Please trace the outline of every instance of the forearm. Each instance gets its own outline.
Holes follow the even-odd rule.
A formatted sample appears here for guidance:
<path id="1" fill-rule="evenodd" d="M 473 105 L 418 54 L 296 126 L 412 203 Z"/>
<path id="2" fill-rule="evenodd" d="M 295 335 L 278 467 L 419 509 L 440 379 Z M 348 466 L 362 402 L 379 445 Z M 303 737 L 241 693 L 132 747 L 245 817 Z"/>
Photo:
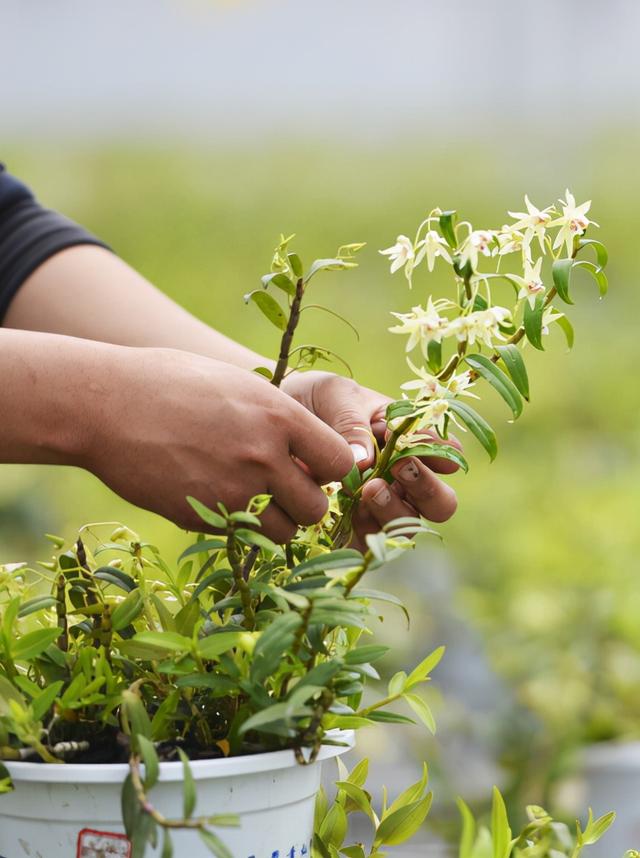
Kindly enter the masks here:
<path id="1" fill-rule="evenodd" d="M 114 347 L 55 335 L 0 329 L 0 463 L 80 464 L 90 439 L 89 421 L 85 417 L 87 410 L 86 399 L 98 395 L 99 374 L 108 362 L 106 352 Z"/>
<path id="2" fill-rule="evenodd" d="M 11 303 L 4 322 L 7 327 L 33 331 L 43 331 L 120 345 L 173 348 L 188 351 L 250 369 L 270 362 L 203 323 L 158 290 L 141 275 L 112 253 L 102 248 L 90 246 L 75 246 L 52 256 L 27 279 Z"/>

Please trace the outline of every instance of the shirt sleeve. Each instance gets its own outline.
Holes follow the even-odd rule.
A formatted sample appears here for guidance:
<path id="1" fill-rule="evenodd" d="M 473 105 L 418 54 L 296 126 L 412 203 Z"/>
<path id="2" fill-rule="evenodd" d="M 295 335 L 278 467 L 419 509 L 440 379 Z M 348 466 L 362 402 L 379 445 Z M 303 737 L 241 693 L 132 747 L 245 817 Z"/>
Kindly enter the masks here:
<path id="1" fill-rule="evenodd" d="M 31 273 L 50 257 L 62 250 L 72 246 L 85 244 L 108 247 L 82 227 L 57 212 L 47 209 L 40 205 L 28 187 L 7 172 L 4 165 L 0 163 L 0 325 L 15 294 Z"/>

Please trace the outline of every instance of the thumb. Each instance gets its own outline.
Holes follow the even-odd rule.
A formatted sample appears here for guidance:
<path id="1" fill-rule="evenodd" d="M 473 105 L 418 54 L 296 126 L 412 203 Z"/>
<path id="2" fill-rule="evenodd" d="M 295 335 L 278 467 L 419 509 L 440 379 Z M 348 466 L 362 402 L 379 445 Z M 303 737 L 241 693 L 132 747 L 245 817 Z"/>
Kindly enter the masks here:
<path id="1" fill-rule="evenodd" d="M 325 422 L 346 440 L 351 448 L 356 463 L 361 471 L 374 463 L 374 441 L 369 416 L 364 406 L 359 403 L 357 399 L 341 393 L 333 401 L 329 413 L 324 415 Z"/>

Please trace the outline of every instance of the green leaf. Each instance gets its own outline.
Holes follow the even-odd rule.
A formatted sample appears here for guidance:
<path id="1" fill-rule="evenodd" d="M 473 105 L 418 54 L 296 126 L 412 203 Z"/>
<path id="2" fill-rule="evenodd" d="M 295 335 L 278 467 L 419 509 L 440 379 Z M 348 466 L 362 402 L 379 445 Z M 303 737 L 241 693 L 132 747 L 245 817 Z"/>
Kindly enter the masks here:
<path id="1" fill-rule="evenodd" d="M 492 462 L 497 454 L 497 440 L 494 432 L 491 427 L 475 410 L 465 403 L 453 399 L 448 400 L 449 408 L 467 427 L 485 449 Z"/>
<path id="2" fill-rule="evenodd" d="M 371 803 L 371 796 L 360 786 L 347 780 L 336 781 L 335 786 L 345 794 L 352 802 L 356 809 L 360 811 L 369 817 L 374 822 L 375 816 Z M 344 809 L 348 812 L 348 808 Z"/>
<path id="3" fill-rule="evenodd" d="M 388 424 L 391 421 L 407 417 L 415 413 L 417 407 L 409 400 L 398 400 L 388 404 L 385 413 L 385 419 Z"/>
<path id="4" fill-rule="evenodd" d="M 58 695 L 64 683 L 60 680 L 55 682 L 47 687 L 33 699 L 31 704 L 34 720 L 41 721 L 49 711 Z"/>
<path id="5" fill-rule="evenodd" d="M 396 810 L 407 805 L 415 802 L 423 798 L 428 782 L 428 769 L 427 764 L 423 762 L 422 776 L 418 781 L 407 788 L 395 799 L 385 812 L 385 817 Z"/>
<path id="6" fill-rule="evenodd" d="M 582 260 L 574 261 L 574 268 L 583 268 L 590 274 L 597 284 L 599 288 L 600 296 L 604 297 L 608 290 L 608 280 L 606 275 L 602 269 L 590 262 Z"/>
<path id="7" fill-rule="evenodd" d="M 187 501 L 202 520 L 211 526 L 218 529 L 222 529 L 226 528 L 226 520 L 219 514 L 212 511 L 202 503 L 196 499 L 190 496 L 186 498 Z"/>
<path id="8" fill-rule="evenodd" d="M 388 685 L 388 692 L 389 696 L 394 696 L 400 694 L 405 688 L 407 680 L 407 674 L 403 671 L 398 671 L 390 678 Z"/>
<path id="9" fill-rule="evenodd" d="M 305 283 L 308 283 L 313 276 L 320 271 L 327 270 L 332 270 L 330 271 L 351 269 L 357 267 L 357 263 L 348 261 L 344 259 L 332 258 L 325 258 L 323 259 L 318 259 L 313 262 L 305 279 Z"/>
<path id="10" fill-rule="evenodd" d="M 195 785 L 189 759 L 183 749 L 178 747 L 178 753 L 182 762 L 183 768 L 183 815 L 185 819 L 190 819 L 195 808 L 197 798 Z"/>
<path id="11" fill-rule="evenodd" d="M 399 808 L 391 813 L 385 815 L 375 834 L 374 845 L 385 845 L 392 846 L 399 845 L 407 840 L 417 832 L 429 812 L 432 800 L 432 794 L 430 793 L 422 799 Z"/>
<path id="12" fill-rule="evenodd" d="M 410 456 L 440 458 L 453 462 L 465 472 L 468 472 L 468 464 L 463 454 L 456 448 L 448 444 L 430 443 L 424 443 L 405 448 L 393 454 L 389 462 L 389 468 L 398 461 Z"/>
<path id="13" fill-rule="evenodd" d="M 125 730 L 130 737 L 134 750 L 137 750 L 137 737 L 141 735 L 149 739 L 152 739 L 152 732 L 151 723 L 145 707 L 140 697 L 134 692 L 126 689 L 122 694 L 122 711 Z"/>
<path id="14" fill-rule="evenodd" d="M 126 775 L 121 792 L 121 811 L 122 819 L 126 835 L 131 840 L 133 836 L 137 820 L 142 813 L 142 809 L 133 785 L 131 774 Z"/>
<path id="15" fill-rule="evenodd" d="M 163 843 L 162 850 L 160 858 L 173 858 L 173 847 L 171 835 L 169 829 L 165 828 L 163 830 Z"/>
<path id="16" fill-rule="evenodd" d="M 436 726 L 434 718 L 430 708 L 424 700 L 416 694 L 412 693 L 405 693 L 403 697 L 422 722 L 433 735 L 436 731 Z"/>
<path id="17" fill-rule="evenodd" d="M 145 768 L 144 786 L 146 791 L 150 790 L 157 783 L 159 775 L 159 759 L 153 743 L 145 735 L 138 735 L 137 738 L 139 748 Z"/>
<path id="18" fill-rule="evenodd" d="M 119 569 L 108 566 L 100 568 L 93 573 L 93 577 L 111 584 L 127 592 L 131 592 L 137 586 L 132 577 Z"/>
<path id="19" fill-rule="evenodd" d="M 359 551 L 352 549 L 340 549 L 322 554 L 305 561 L 297 565 L 292 571 L 293 576 L 307 576 L 313 573 L 321 571 L 328 571 L 336 569 L 357 569 L 363 564 L 363 556 Z"/>
<path id="20" fill-rule="evenodd" d="M 535 300 L 533 309 L 527 299 L 524 303 L 524 311 L 523 322 L 527 338 L 534 347 L 539 350 L 544 350 L 542 342 L 542 322 L 544 310 L 544 300 L 539 295 Z"/>
<path id="21" fill-rule="evenodd" d="M 582 836 L 582 841 L 584 845 L 588 845 L 595 844 L 605 833 L 615 820 L 616 816 L 615 812 L 610 812 L 602 816 L 595 820 L 593 818 L 592 810 L 589 808 L 589 816 L 587 825 Z"/>
<path id="22" fill-rule="evenodd" d="M 332 845 L 338 848 L 342 845 L 347 832 L 347 816 L 342 806 L 338 803 L 334 803 L 325 817 L 320 826 L 319 833 L 320 838 L 328 845 Z"/>
<path id="23" fill-rule="evenodd" d="M 38 611 L 51 608 L 57 605 L 57 599 L 52 596 L 38 596 L 22 603 L 19 608 L 18 617 L 22 618 Z"/>
<path id="24" fill-rule="evenodd" d="M 530 396 L 529 391 L 529 383 L 528 376 L 525 364 L 519 349 L 513 344 L 496 346 L 496 349 L 502 359 L 509 374 L 516 387 L 522 396 L 528 401 Z"/>
<path id="25" fill-rule="evenodd" d="M 298 614 L 291 612 L 279 616 L 260 635 L 254 649 L 251 667 L 251 679 L 256 682 L 261 682 L 277 670 L 283 655 L 292 645 L 296 631 L 302 623 L 302 617 Z"/>
<path id="26" fill-rule="evenodd" d="M 5 677 L 0 674 L 0 716 L 5 716 L 10 715 L 9 701 L 12 701 L 22 709 L 26 709 L 27 705 L 25 699 L 15 686 Z"/>
<path id="27" fill-rule="evenodd" d="M 583 238 L 578 240 L 578 248 L 581 249 L 586 247 L 590 247 L 595 251 L 598 265 L 598 267 L 602 268 L 606 267 L 608 260 L 608 253 L 606 247 L 599 241 L 593 239 Z"/>
<path id="28" fill-rule="evenodd" d="M 440 231 L 447 242 L 452 249 L 456 249 L 457 245 L 457 241 L 454 228 L 457 217 L 456 212 L 453 210 L 442 212 L 439 218 Z"/>
<path id="29" fill-rule="evenodd" d="M 294 275 L 299 278 L 303 276 L 303 267 L 302 262 L 298 254 L 293 252 L 289 252 L 287 256 L 291 269 Z"/>
<path id="30" fill-rule="evenodd" d="M 366 858 L 365 852 L 363 848 L 359 843 L 339 849 L 342 854 L 348 858 Z"/>
<path id="31" fill-rule="evenodd" d="M 141 644 L 148 647 L 152 647 L 155 651 L 155 658 L 160 653 L 174 652 L 185 653 L 190 652 L 192 648 L 192 640 L 175 632 L 166 632 L 144 631 L 137 634 L 132 638 L 131 643 Z"/>
<path id="32" fill-rule="evenodd" d="M 0 761 L 0 795 L 6 794 L 14 790 L 14 786 L 9 772 L 5 765 Z"/>
<path id="33" fill-rule="evenodd" d="M 487 381 L 499 394 L 510 408 L 515 418 L 521 415 L 523 407 L 522 400 L 517 388 L 510 378 L 492 361 L 482 354 L 474 354 L 465 356 L 465 361 L 476 373 Z"/>
<path id="34" fill-rule="evenodd" d="M 553 320 L 560 327 L 564 334 L 567 342 L 568 349 L 572 349 L 574 342 L 574 330 L 572 325 L 568 318 L 564 315 L 563 315 Z"/>
<path id="35" fill-rule="evenodd" d="M 462 829 L 460 841 L 459 858 L 473 858 L 473 848 L 475 840 L 476 822 L 470 810 L 466 804 L 461 798 L 457 798 L 457 803 L 462 819 Z"/>
<path id="36" fill-rule="evenodd" d="M 227 544 L 225 540 L 218 538 L 212 538 L 214 539 L 202 540 L 195 543 L 184 550 L 178 559 L 178 563 L 180 563 L 189 556 L 196 554 L 225 549 Z M 224 518 L 220 517 L 222 521 L 221 527 L 225 526 Z"/>
<path id="37" fill-rule="evenodd" d="M 233 858 L 233 855 L 220 838 L 214 833 L 205 829 L 199 829 L 199 836 L 205 845 L 216 858 Z"/>
<path id="38" fill-rule="evenodd" d="M 244 544 L 256 546 L 264 550 L 272 553 L 278 556 L 283 556 L 283 551 L 281 547 L 269 539 L 261 533 L 243 528 L 235 530 L 235 537 Z"/>
<path id="39" fill-rule="evenodd" d="M 570 276 L 574 261 L 572 258 L 563 258 L 554 261 L 552 265 L 552 274 L 554 286 L 560 298 L 568 304 L 574 304 L 569 294 Z"/>
<path id="40" fill-rule="evenodd" d="M 44 628 L 35 630 L 17 638 L 13 643 L 11 652 L 12 656 L 15 661 L 31 661 L 47 649 L 60 635 L 60 630 L 57 628 Z"/>
<path id="41" fill-rule="evenodd" d="M 426 679 L 439 663 L 444 655 L 445 650 L 445 646 L 440 646 L 427 656 L 424 660 L 420 662 L 408 676 L 406 687 L 410 688 L 415 685 L 425 681 Z"/>
<path id="42" fill-rule="evenodd" d="M 381 645 L 365 645 L 350 651 L 345 655 L 344 659 L 347 664 L 360 664 L 373 662 L 381 658 L 389 651 L 389 647 Z"/>
<path id="43" fill-rule="evenodd" d="M 427 345 L 427 362 L 430 372 L 434 374 L 438 373 L 442 367 L 442 343 L 434 340 L 430 340 Z"/>
<path id="44" fill-rule="evenodd" d="M 197 641 L 197 647 L 198 654 L 205 659 L 213 659 L 227 652 L 238 645 L 245 633 L 243 632 L 217 632 Z"/>
<path id="45" fill-rule="evenodd" d="M 368 777 L 369 762 L 366 758 L 359 761 L 354 767 L 345 779 L 354 784 L 363 787 Z"/>
<path id="46" fill-rule="evenodd" d="M 395 723 L 415 725 L 416 721 L 409 717 L 392 711 L 379 709 L 369 713 L 367 716 L 371 721 L 382 723 Z"/>
<path id="47" fill-rule="evenodd" d="M 287 317 L 279 304 L 273 296 L 261 290 L 255 290 L 244 296 L 245 303 L 252 301 L 256 304 L 266 318 L 276 327 L 283 331 L 287 329 Z"/>
<path id="48" fill-rule="evenodd" d="M 491 820 L 491 831 L 493 843 L 493 858 L 508 858 L 511 848 L 511 830 L 509 826 L 505 804 L 503 799 L 498 789 L 494 785 L 493 792 L 493 798 Z"/>
<path id="49" fill-rule="evenodd" d="M 355 462 L 348 474 L 342 479 L 342 486 L 349 495 L 352 496 L 362 483 L 362 476 L 357 464 Z"/>
<path id="50" fill-rule="evenodd" d="M 112 616 L 112 627 L 116 632 L 128 626 L 142 613 L 144 606 L 143 598 L 139 590 L 136 589 L 129 593 L 125 599 L 114 610 Z"/>
<path id="51" fill-rule="evenodd" d="M 275 272 L 263 276 L 261 279 L 262 284 L 265 289 L 272 285 L 276 286 L 291 296 L 295 296 L 296 287 L 295 285 L 288 276 L 281 272 Z"/>

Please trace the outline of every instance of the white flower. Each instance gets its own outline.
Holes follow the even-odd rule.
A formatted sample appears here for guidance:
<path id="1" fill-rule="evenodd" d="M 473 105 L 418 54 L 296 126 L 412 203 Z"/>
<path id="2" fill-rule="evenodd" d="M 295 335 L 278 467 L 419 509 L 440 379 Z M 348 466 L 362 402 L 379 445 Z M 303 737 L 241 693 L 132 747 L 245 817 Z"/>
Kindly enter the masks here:
<path id="1" fill-rule="evenodd" d="M 516 230 L 524 230 L 523 249 L 526 257 L 530 258 L 530 245 L 533 238 L 537 236 L 543 255 L 545 252 L 544 239 L 546 226 L 549 225 L 554 210 L 552 206 L 547 207 L 541 210 L 531 203 L 527 195 L 525 195 L 525 204 L 528 212 L 508 212 L 510 216 L 515 217 L 517 222 L 512 225 L 511 229 Z"/>
<path id="2" fill-rule="evenodd" d="M 419 407 L 419 420 L 416 428 L 420 429 L 425 427 L 436 428 L 442 434 L 444 433 L 447 413 L 448 413 L 449 405 L 446 399 L 439 398 L 429 402 L 423 407 Z"/>
<path id="3" fill-rule="evenodd" d="M 416 367 L 409 358 L 407 360 L 408 365 L 417 377 L 400 385 L 401 389 L 405 391 L 419 391 L 412 397 L 416 400 L 434 398 L 437 393 L 443 389 L 436 376 L 428 373 L 424 367 Z"/>
<path id="4" fill-rule="evenodd" d="M 505 339 L 500 330 L 500 326 L 511 319 L 511 312 L 504 307 L 495 306 L 482 311 L 477 311 L 468 315 L 453 320 L 450 325 L 451 331 L 461 343 L 465 341 L 472 346 L 477 341 L 492 347 L 494 339 L 503 340 Z"/>
<path id="5" fill-rule="evenodd" d="M 412 263 L 415 257 L 413 245 L 411 241 L 407 236 L 399 235 L 396 240 L 396 244 L 389 248 L 379 251 L 380 254 L 388 256 L 391 262 L 391 266 L 390 271 L 392 274 L 408 263 Z"/>
<path id="6" fill-rule="evenodd" d="M 508 254 L 519 251 L 523 249 L 524 234 L 512 226 L 504 225 L 500 231 L 496 235 L 500 247 L 493 249 L 493 254 L 502 256 Z"/>
<path id="7" fill-rule="evenodd" d="M 440 300 L 435 302 L 429 297 L 426 310 L 419 305 L 412 308 L 412 312 L 406 314 L 392 313 L 402 324 L 389 328 L 389 332 L 409 335 L 406 347 L 407 352 L 411 351 L 419 342 L 425 354 L 429 341 L 441 342 L 443 337 L 446 333 L 449 323 L 447 318 L 440 315 L 440 310 L 452 305 L 450 301 Z"/>
<path id="8" fill-rule="evenodd" d="M 541 278 L 541 271 L 542 257 L 540 257 L 533 266 L 529 260 L 525 260 L 525 266 L 524 277 L 517 275 L 510 275 L 521 287 L 518 295 L 518 299 L 526 298 L 533 310 L 538 295 L 544 294 L 545 288 Z"/>
<path id="9" fill-rule="evenodd" d="M 474 270 L 477 269 L 479 252 L 486 256 L 490 256 L 491 252 L 490 246 L 495 232 L 486 230 L 476 230 L 471 232 L 461 247 L 460 256 L 460 266 L 464 267 L 468 261 Z"/>
<path id="10" fill-rule="evenodd" d="M 474 398 L 480 398 L 475 394 L 468 389 L 474 385 L 474 383 L 471 379 L 471 371 L 466 371 L 457 375 L 453 375 L 446 386 L 447 391 L 454 396 L 462 395 Z"/>
<path id="11" fill-rule="evenodd" d="M 562 318 L 565 314 L 557 312 L 551 306 L 544 310 L 542 321 L 542 334 L 547 335 L 549 334 L 549 325 L 560 318 Z"/>
<path id="12" fill-rule="evenodd" d="M 586 215 L 590 208 L 591 200 L 576 206 L 574 197 L 567 188 L 566 193 L 566 201 L 560 200 L 562 208 L 562 216 L 552 221 L 548 226 L 561 226 L 553 245 L 554 249 L 560 248 L 564 242 L 566 250 L 568 256 L 572 256 L 574 237 L 583 234 L 587 227 L 591 224 L 598 226 L 596 222 L 589 220 Z"/>
<path id="13" fill-rule="evenodd" d="M 442 256 L 450 265 L 452 261 L 446 241 L 434 230 L 429 230 L 423 239 L 418 243 L 417 248 L 418 252 L 416 256 L 415 265 L 419 264 L 426 255 L 427 265 L 429 272 L 433 271 L 436 257 Z"/>

